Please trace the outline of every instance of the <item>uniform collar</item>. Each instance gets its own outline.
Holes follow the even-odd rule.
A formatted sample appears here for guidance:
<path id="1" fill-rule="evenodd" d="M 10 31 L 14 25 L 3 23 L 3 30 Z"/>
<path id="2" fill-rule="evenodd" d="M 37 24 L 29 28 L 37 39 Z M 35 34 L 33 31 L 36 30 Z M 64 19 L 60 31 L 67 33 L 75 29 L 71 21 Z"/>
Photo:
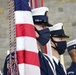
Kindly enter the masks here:
<path id="1" fill-rule="evenodd" d="M 59 59 L 57 59 L 54 55 L 53 57 L 54 61 L 58 64 L 59 63 Z"/>
<path id="2" fill-rule="evenodd" d="M 74 65 L 72 66 L 76 67 L 76 62 L 72 62 L 71 65 Z"/>

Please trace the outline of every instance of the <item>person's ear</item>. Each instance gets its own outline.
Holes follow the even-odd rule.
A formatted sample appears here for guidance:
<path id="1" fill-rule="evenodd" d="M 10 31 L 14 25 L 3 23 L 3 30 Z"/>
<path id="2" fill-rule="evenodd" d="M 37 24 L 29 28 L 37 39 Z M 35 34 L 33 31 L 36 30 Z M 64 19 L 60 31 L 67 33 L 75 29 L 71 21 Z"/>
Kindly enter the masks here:
<path id="1" fill-rule="evenodd" d="M 73 54 L 74 54 L 75 57 L 76 55 L 76 49 Z"/>
<path id="2" fill-rule="evenodd" d="M 75 51 L 75 56 L 76 54 L 76 49 Z"/>
<path id="3" fill-rule="evenodd" d="M 55 46 L 51 39 L 50 40 L 51 46 Z"/>
<path id="4" fill-rule="evenodd" d="M 36 35 L 36 38 L 40 37 L 39 36 L 39 34 L 35 31 Z"/>
<path id="5" fill-rule="evenodd" d="M 53 43 L 51 39 L 50 40 L 51 45 Z"/>

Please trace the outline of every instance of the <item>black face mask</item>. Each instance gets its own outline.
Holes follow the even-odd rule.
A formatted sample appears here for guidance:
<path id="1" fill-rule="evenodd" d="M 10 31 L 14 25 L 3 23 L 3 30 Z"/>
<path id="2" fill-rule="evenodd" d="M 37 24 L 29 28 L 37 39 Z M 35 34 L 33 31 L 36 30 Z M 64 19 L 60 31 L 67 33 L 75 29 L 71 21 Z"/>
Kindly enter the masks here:
<path id="1" fill-rule="evenodd" d="M 47 28 L 39 31 L 36 29 L 35 29 L 39 35 L 39 37 L 37 39 L 40 44 L 44 46 L 50 39 L 50 30 Z"/>
<path id="2" fill-rule="evenodd" d="M 56 47 L 52 47 L 56 50 L 58 50 L 56 51 L 60 54 L 58 55 L 64 54 L 65 51 L 67 47 L 67 45 L 66 41 L 62 41 L 58 42 L 53 40 L 54 43 Z"/>

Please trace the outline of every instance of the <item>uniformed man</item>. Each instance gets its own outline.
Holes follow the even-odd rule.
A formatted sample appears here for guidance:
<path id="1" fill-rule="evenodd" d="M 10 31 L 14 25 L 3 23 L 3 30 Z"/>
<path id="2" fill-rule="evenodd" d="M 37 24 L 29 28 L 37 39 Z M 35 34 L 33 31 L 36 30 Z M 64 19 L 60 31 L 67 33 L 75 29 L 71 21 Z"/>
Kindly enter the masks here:
<path id="1" fill-rule="evenodd" d="M 10 54 L 8 55 L 7 56 L 5 59 L 3 71 L 3 75 L 8 75 L 10 70 Z M 15 62 L 14 59 L 15 59 L 14 55 L 14 51 L 11 55 L 12 60 L 11 58 L 12 62 L 11 66 L 12 65 L 13 66 Z"/>
<path id="2" fill-rule="evenodd" d="M 50 60 L 46 55 L 45 57 L 45 55 L 44 53 L 43 55 L 40 44 L 43 46 L 47 44 L 46 43 L 50 40 L 50 32 L 49 28 L 46 28 L 52 25 L 48 23 L 48 19 L 47 12 L 49 11 L 47 7 L 38 7 L 40 8 L 36 8 L 32 10 L 33 18 L 33 22 L 34 20 L 35 27 L 37 38 L 37 43 L 39 52 L 39 56 L 40 64 L 41 75 L 57 75 L 55 74 L 54 73 L 53 67 Z"/>
<path id="3" fill-rule="evenodd" d="M 50 27 L 51 35 L 51 41 L 52 53 L 55 66 L 57 75 L 66 75 L 66 71 L 62 64 L 61 64 L 59 59 L 60 55 L 64 54 L 65 51 L 67 47 L 67 44 L 65 38 L 68 38 L 67 34 L 66 36 L 63 29 L 63 24 L 62 23 L 58 23 L 54 25 L 53 25 L 51 29 Z"/>
<path id="4" fill-rule="evenodd" d="M 68 48 L 68 52 L 72 60 L 70 67 L 67 69 L 67 74 L 70 75 L 76 75 L 76 39 L 74 40 L 73 40 L 67 43 Z"/>

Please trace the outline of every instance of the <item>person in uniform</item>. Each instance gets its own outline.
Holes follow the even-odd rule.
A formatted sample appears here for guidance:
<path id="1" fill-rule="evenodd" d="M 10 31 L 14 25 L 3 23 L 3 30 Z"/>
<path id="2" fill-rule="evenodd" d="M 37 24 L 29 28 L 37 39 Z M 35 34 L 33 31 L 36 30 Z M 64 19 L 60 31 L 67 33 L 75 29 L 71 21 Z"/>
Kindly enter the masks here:
<path id="1" fill-rule="evenodd" d="M 75 39 L 71 41 L 70 40 L 67 44 L 68 50 L 68 52 L 72 60 L 70 67 L 67 69 L 67 74 L 70 75 L 76 75 L 76 39 Z"/>
<path id="2" fill-rule="evenodd" d="M 9 74 L 10 64 L 10 54 L 8 55 L 7 55 L 5 59 L 3 71 L 3 75 L 8 75 Z M 14 62 L 15 57 L 14 56 L 14 52 L 11 53 L 11 58 L 12 58 L 11 61 L 12 59 L 12 64 L 11 64 L 13 67 L 15 60 Z"/>
<path id="3" fill-rule="evenodd" d="M 67 47 L 67 44 L 65 38 L 69 38 L 68 37 L 64 32 L 63 27 L 63 23 L 58 23 L 54 25 L 50 28 L 51 34 L 51 41 L 50 39 L 51 43 L 51 46 L 52 50 L 53 60 L 55 65 L 56 71 L 56 75 L 66 75 L 66 71 L 62 64 L 61 64 L 59 59 L 60 55 L 64 54 L 65 51 Z"/>
<path id="4" fill-rule="evenodd" d="M 49 58 L 46 56 L 45 55 L 42 51 L 41 46 L 42 45 L 43 46 L 47 44 L 47 43 L 50 39 L 50 32 L 49 28 L 46 28 L 51 26 L 53 25 L 49 24 L 48 20 L 48 16 L 47 15 L 48 11 L 49 11 L 47 7 L 41 7 L 33 9 L 32 8 L 32 12 L 34 24 L 37 38 L 37 42 L 38 48 L 39 54 L 38 52 L 39 56 L 40 66 L 41 75 L 57 75 L 55 74 L 54 74 L 54 70 L 51 68 L 53 67 Z"/>

